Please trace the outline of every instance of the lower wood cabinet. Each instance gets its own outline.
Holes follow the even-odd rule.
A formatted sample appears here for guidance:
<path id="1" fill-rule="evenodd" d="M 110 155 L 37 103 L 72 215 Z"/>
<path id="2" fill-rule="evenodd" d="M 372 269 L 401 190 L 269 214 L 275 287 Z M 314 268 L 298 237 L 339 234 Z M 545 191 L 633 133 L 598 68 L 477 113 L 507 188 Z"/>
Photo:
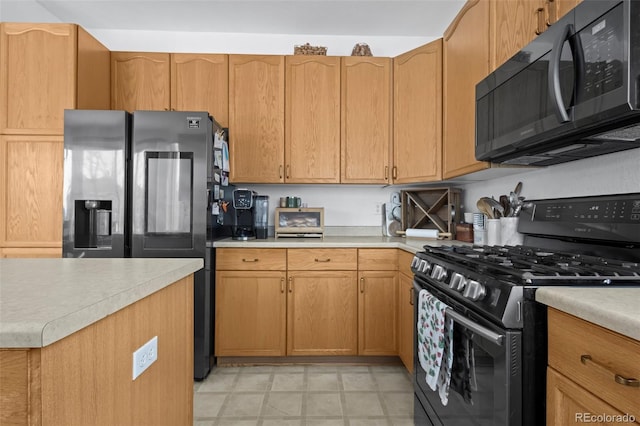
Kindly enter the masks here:
<path id="1" fill-rule="evenodd" d="M 549 308 L 548 315 L 548 337 L 547 404 L 547 425 L 552 426 L 576 425 L 585 423 L 610 424 L 640 424 L 640 389 L 631 380 L 625 384 L 623 378 L 640 380 L 640 342 L 634 340 L 565 313 Z"/>
<path id="2" fill-rule="evenodd" d="M 398 295 L 397 299 L 398 303 L 398 355 L 409 372 L 413 372 L 414 362 L 414 332 L 416 324 L 416 320 L 414 314 L 414 300 L 413 275 L 410 265 L 414 255 L 402 250 L 398 250 Z"/>
<path id="3" fill-rule="evenodd" d="M 358 342 L 358 325 L 357 316 L 358 306 L 357 285 L 356 281 L 357 275 L 356 271 L 290 271 L 288 275 L 287 326 L 288 331 L 287 350 L 287 355 L 357 355 Z"/>
<path id="4" fill-rule="evenodd" d="M 215 350 L 216 356 L 284 356 L 286 348 L 286 304 L 285 283 L 286 275 L 284 271 L 217 271 L 216 276 Z"/>
<path id="5" fill-rule="evenodd" d="M 359 271 L 358 311 L 358 355 L 397 355 L 398 348 L 397 333 L 397 298 L 398 294 L 397 285 L 398 279 L 396 271 Z"/>

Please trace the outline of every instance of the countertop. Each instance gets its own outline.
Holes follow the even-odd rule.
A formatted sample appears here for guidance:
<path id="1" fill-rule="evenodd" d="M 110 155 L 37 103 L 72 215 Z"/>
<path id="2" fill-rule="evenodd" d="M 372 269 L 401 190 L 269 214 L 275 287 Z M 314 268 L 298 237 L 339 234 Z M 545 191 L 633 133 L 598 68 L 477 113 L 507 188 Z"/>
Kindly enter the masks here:
<path id="1" fill-rule="evenodd" d="M 323 238 L 275 238 L 271 237 L 266 239 L 244 241 L 232 240 L 231 238 L 215 241 L 213 245 L 216 248 L 399 248 L 412 253 L 423 250 L 424 245 L 440 246 L 463 245 L 472 245 L 468 243 L 455 240 L 441 240 L 421 238 L 401 237 L 365 236 L 326 236 Z"/>
<path id="2" fill-rule="evenodd" d="M 203 267 L 203 259 L 64 259 L 0 259 L 0 348 L 32 348 L 43 347 L 55 342 L 187 276 Z"/>
<path id="3" fill-rule="evenodd" d="M 621 287 L 595 288 L 573 287 L 543 287 L 536 290 L 536 300 L 544 304 L 580 318 L 636 340 L 640 341 L 640 310 L 638 306 L 640 302 L 640 288 Z"/>

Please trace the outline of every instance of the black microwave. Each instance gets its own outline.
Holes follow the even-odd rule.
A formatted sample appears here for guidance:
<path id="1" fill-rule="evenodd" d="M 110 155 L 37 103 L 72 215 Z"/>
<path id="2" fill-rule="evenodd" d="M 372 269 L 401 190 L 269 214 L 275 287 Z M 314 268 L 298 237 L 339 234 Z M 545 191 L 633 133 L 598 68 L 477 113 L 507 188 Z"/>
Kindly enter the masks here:
<path id="1" fill-rule="evenodd" d="M 628 149 L 640 147 L 640 0 L 584 0 L 580 4 L 482 81 L 476 85 L 476 138 L 475 153 L 477 159 L 508 164 L 545 166 Z"/>

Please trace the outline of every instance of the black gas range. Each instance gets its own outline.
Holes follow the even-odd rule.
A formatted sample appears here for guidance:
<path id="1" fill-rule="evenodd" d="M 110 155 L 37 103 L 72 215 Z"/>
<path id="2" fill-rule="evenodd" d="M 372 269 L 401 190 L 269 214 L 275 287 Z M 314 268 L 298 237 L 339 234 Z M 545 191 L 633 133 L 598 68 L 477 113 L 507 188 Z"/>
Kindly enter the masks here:
<path id="1" fill-rule="evenodd" d="M 474 366 L 472 383 L 466 383 L 464 395 L 451 389 L 445 406 L 437 390 L 432 390 L 425 381 L 425 371 L 420 364 L 417 349 L 419 342 L 416 334 L 415 393 L 415 425 L 541 425 L 545 424 L 546 308 L 535 301 L 535 290 L 542 286 L 640 286 L 640 194 L 628 194 L 533 201 L 520 215 L 518 231 L 525 235 L 523 246 L 426 246 L 413 259 L 416 317 L 420 328 L 419 294 L 422 289 L 448 306 L 446 313 L 455 322 L 454 331 L 465 336 L 466 353 L 454 353 Z"/>

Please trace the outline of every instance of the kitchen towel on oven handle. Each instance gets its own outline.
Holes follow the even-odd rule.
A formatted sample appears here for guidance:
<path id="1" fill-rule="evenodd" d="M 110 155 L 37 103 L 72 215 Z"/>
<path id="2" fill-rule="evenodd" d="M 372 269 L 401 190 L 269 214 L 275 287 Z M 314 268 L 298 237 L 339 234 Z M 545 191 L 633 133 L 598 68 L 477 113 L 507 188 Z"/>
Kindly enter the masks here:
<path id="1" fill-rule="evenodd" d="M 419 293 L 417 330 L 418 340 L 418 355 L 419 361 L 426 374 L 426 382 L 433 391 L 437 389 L 443 405 L 447 405 L 453 358 L 452 344 L 453 332 L 453 320 L 446 316 L 447 305 L 438 299 L 426 290 L 422 289 Z"/>

